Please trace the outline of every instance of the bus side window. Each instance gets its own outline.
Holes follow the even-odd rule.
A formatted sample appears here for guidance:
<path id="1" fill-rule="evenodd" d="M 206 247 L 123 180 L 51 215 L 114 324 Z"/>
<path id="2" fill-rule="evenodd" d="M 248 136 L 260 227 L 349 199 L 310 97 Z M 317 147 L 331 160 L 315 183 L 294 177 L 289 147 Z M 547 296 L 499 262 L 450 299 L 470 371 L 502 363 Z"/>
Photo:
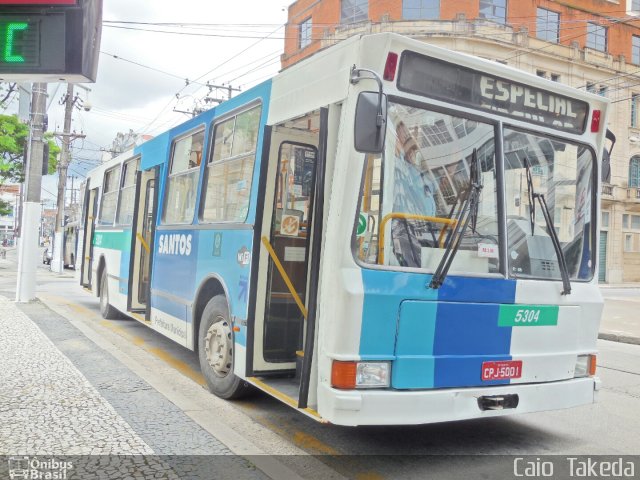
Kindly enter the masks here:
<path id="1" fill-rule="evenodd" d="M 167 182 L 167 190 L 165 208 L 163 219 L 166 224 L 187 224 L 192 222 L 195 210 L 196 195 L 200 169 L 198 164 L 201 159 L 204 140 L 204 131 L 200 130 L 175 142 L 173 148 L 170 173 Z"/>

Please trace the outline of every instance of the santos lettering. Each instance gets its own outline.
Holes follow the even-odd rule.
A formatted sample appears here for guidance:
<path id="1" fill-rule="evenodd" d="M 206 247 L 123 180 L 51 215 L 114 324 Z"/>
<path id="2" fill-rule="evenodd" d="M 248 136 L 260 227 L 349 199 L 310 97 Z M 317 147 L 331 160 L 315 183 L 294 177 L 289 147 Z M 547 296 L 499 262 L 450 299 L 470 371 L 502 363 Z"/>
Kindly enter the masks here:
<path id="1" fill-rule="evenodd" d="M 163 234 L 159 236 L 158 245 L 158 254 L 179 255 L 187 256 L 190 255 L 192 248 L 192 234 Z"/>

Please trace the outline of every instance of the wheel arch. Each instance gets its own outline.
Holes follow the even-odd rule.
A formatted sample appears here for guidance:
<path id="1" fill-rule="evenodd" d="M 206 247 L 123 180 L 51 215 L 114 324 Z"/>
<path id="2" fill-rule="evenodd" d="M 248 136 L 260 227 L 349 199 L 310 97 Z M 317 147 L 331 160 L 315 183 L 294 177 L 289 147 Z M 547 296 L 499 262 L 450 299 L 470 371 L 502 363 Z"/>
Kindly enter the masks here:
<path id="1" fill-rule="evenodd" d="M 230 312 L 232 310 L 230 302 L 230 298 L 227 286 L 221 277 L 216 274 L 210 274 L 202 280 L 197 290 L 192 309 L 193 341 L 194 351 L 198 351 L 198 335 L 202 314 L 209 300 L 218 295 L 224 295 Z"/>

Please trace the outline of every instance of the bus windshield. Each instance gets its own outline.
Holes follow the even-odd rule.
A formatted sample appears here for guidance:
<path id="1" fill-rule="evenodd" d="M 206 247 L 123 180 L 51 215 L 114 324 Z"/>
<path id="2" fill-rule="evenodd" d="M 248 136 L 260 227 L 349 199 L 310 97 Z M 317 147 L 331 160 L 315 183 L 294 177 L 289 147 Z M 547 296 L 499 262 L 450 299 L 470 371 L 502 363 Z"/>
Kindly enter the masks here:
<path id="1" fill-rule="evenodd" d="M 386 146 L 382 155 L 370 155 L 366 157 L 356 241 L 356 255 L 363 263 L 398 268 L 415 268 L 433 272 L 437 267 L 452 236 L 459 210 L 470 191 L 469 173 L 475 148 L 481 169 L 482 189 L 473 227 L 467 229 L 451 266 L 451 271 L 476 274 L 500 273 L 495 161 L 495 125 L 476 120 L 391 101 L 389 105 Z M 566 261 L 570 280 L 587 280 L 592 277 L 593 235 L 592 209 L 594 156 L 591 150 L 583 146 L 538 134 L 529 133 L 504 126 L 505 195 L 507 223 L 508 276 L 519 278 L 561 279 L 559 260 L 539 202 L 533 200 L 533 195 L 543 196 Z M 532 187 L 527 183 L 527 164 Z"/>
<path id="2" fill-rule="evenodd" d="M 427 109 L 392 102 L 389 104 L 386 146 L 382 156 L 369 155 L 366 159 L 357 236 L 357 256 L 365 263 L 389 266 L 435 270 L 440 262 L 455 225 L 458 212 L 470 190 L 469 173 L 475 149 L 481 167 L 482 189 L 473 228 L 467 229 L 451 266 L 451 271 L 482 273 L 499 273 L 498 231 L 494 151 L 494 125 Z"/>
<path id="3" fill-rule="evenodd" d="M 592 221 L 593 172 L 594 156 L 589 148 L 540 135 L 505 128 L 504 135 L 506 201 L 509 271 L 513 277 L 546 278 L 560 279 L 561 275 L 557 256 L 539 202 L 533 200 L 534 194 L 543 195 L 566 261 L 570 279 L 589 280 L 593 274 L 592 262 L 593 248 L 592 244 L 594 223 Z M 527 181 L 527 163 L 530 171 L 531 187 Z"/>

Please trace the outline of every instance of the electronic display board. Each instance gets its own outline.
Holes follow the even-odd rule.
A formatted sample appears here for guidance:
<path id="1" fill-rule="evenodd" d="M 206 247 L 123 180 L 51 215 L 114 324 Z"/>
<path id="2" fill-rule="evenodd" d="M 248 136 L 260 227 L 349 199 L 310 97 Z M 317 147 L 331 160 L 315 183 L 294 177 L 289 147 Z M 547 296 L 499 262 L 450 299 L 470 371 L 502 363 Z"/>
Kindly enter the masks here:
<path id="1" fill-rule="evenodd" d="M 100 41 L 102 13 L 102 0 L 59 0 L 23 1 L 18 6 L 16 0 L 0 0 L 0 81 L 66 81 L 77 82 L 95 81 Z"/>

